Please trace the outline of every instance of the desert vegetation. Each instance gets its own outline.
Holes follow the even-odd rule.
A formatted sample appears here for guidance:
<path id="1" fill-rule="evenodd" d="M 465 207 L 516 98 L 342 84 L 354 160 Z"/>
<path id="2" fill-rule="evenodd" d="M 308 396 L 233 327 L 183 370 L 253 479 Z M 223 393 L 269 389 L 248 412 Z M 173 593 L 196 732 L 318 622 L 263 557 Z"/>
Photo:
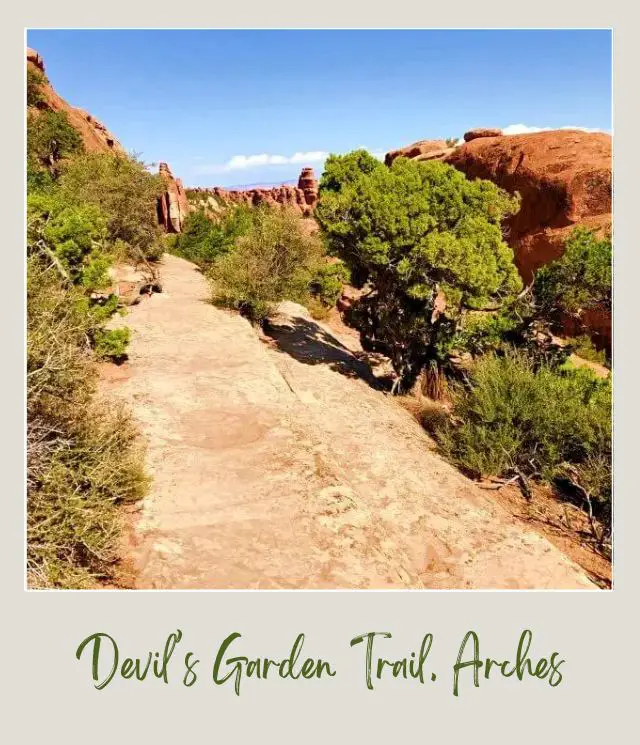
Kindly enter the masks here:
<path id="1" fill-rule="evenodd" d="M 329 158 L 320 184 L 321 196 L 316 215 L 333 252 L 347 264 L 357 282 L 370 288 L 360 305 L 355 319 L 368 344 L 380 346 L 389 354 L 398 375 L 398 389 L 407 391 L 425 367 L 441 369 L 459 338 L 462 318 L 471 311 L 487 312 L 506 306 L 522 288 L 511 250 L 503 240 L 500 225 L 504 216 L 517 211 L 519 201 L 489 182 L 470 181 L 452 167 L 439 162 L 422 163 L 399 158 L 388 168 L 364 151 Z"/>
<path id="2" fill-rule="evenodd" d="M 580 226 L 574 230 L 566 242 L 563 254 L 559 259 L 539 269 L 535 278 L 535 298 L 544 314 L 554 319 L 558 313 L 580 314 L 586 310 L 597 308 L 611 310 L 612 300 L 612 245 L 610 237 L 598 238 L 594 232 Z"/>
<path id="3" fill-rule="evenodd" d="M 540 269 L 532 286 L 524 289 L 502 234 L 502 220 L 518 210 L 518 200 L 488 181 L 470 180 L 447 164 L 396 159 L 388 169 L 363 150 L 329 158 L 320 183 L 320 201 L 315 214 L 332 253 L 341 258 L 365 293 L 350 312 L 350 320 L 359 329 L 364 345 L 389 355 L 397 375 L 394 392 L 407 392 L 420 378 L 423 390 L 441 402 L 410 407 L 434 436 L 442 452 L 471 477 L 517 481 L 528 498 L 535 480 L 553 484 L 562 497 L 577 500 L 588 512 L 599 546 L 607 544 L 611 525 L 611 381 L 572 365 L 568 355 L 585 350 L 585 356 L 598 363 L 605 360 L 586 335 L 562 346 L 553 338 L 564 313 L 579 317 L 586 309 L 611 309 L 611 242 L 580 226 L 568 237 L 562 258 Z"/>
<path id="4" fill-rule="evenodd" d="M 305 230 L 301 216 L 292 210 L 241 205 L 227 208 L 222 214 L 211 217 L 199 209 L 188 216 L 182 234 L 168 237 L 168 246 L 172 252 L 199 265 L 210 280 L 214 304 L 235 309 L 254 322 L 262 322 L 279 301 L 286 299 L 308 305 L 314 314 L 321 315 L 323 308 L 328 308 L 335 304 L 350 273 L 341 262 L 328 262 L 325 249 L 318 235 Z"/>
<path id="5" fill-rule="evenodd" d="M 120 503 L 141 497 L 147 483 L 140 446 L 126 410 L 97 396 L 96 359 L 122 359 L 129 337 L 128 329 L 108 329 L 105 322 L 118 310 L 118 298 L 108 293 L 110 268 L 117 259 L 148 262 L 156 258 L 162 245 L 153 210 L 162 185 L 136 157 L 106 153 L 86 153 L 79 134 L 71 127 L 65 113 L 34 109 L 41 100 L 38 87 L 44 79 L 31 72 L 28 80 L 27 237 L 27 452 L 28 582 L 33 587 L 85 587 L 112 577 L 119 537 Z"/>
<path id="6" fill-rule="evenodd" d="M 609 379 L 598 379 L 589 370 L 566 367 L 558 369 L 546 363 L 537 364 L 526 351 L 510 349 L 501 355 L 490 353 L 475 360 L 466 383 L 455 383 L 451 390 L 451 417 L 437 420 L 434 432 L 443 452 L 467 473 L 476 478 L 494 476 L 520 481 L 527 496 L 531 497 L 527 479 L 541 479 L 555 484 L 567 494 L 584 503 L 590 516 L 601 519 L 604 528 L 593 527 L 600 543 L 606 540 L 611 520 L 611 387 Z"/>
<path id="7" fill-rule="evenodd" d="M 252 224 L 252 208 L 243 205 L 231 208 L 217 218 L 212 218 L 201 208 L 189 214 L 186 219 L 181 233 L 166 238 L 173 253 L 195 263 L 203 269 L 208 271 L 218 258 L 230 251 L 234 246 L 236 239 L 248 232 Z"/>

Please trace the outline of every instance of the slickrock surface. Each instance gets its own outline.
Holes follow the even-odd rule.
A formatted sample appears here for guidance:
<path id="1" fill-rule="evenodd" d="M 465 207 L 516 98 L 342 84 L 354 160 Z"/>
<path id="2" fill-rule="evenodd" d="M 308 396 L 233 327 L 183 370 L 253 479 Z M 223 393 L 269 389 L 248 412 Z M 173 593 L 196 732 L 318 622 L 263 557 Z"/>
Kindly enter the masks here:
<path id="1" fill-rule="evenodd" d="M 148 444 L 148 467 L 155 480 L 134 527 L 129 558 L 135 569 L 138 588 L 594 588 L 582 571 L 544 538 L 526 529 L 435 453 L 431 441 L 406 410 L 376 388 L 366 363 L 358 359 L 354 343 L 309 318 L 301 307 L 286 302 L 269 326 L 269 337 L 261 339 L 245 319 L 210 306 L 206 281 L 192 264 L 167 254 L 162 265 L 163 292 L 144 299 L 123 321 L 133 330 L 129 367 L 104 386 L 130 403 Z"/>

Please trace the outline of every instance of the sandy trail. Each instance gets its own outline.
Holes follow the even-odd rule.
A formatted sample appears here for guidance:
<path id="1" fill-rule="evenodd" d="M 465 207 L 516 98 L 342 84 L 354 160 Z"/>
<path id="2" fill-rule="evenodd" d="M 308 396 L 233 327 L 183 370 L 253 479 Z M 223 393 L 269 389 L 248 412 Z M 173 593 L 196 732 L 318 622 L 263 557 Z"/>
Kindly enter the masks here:
<path id="1" fill-rule="evenodd" d="M 135 523 L 128 560 L 133 565 L 138 588 L 594 588 L 582 570 L 540 535 L 526 529 L 433 451 L 433 444 L 412 417 L 394 401 L 370 385 L 369 369 L 352 355 L 353 339 L 341 337 L 306 316 L 298 306 L 284 303 L 271 328 L 272 341 L 264 342 L 243 318 L 210 306 L 206 281 L 191 263 L 166 255 L 162 267 L 163 291 L 134 306 L 124 321 L 132 330 L 130 362 L 105 385 L 128 402 L 147 442 L 147 462 L 154 483 Z"/>

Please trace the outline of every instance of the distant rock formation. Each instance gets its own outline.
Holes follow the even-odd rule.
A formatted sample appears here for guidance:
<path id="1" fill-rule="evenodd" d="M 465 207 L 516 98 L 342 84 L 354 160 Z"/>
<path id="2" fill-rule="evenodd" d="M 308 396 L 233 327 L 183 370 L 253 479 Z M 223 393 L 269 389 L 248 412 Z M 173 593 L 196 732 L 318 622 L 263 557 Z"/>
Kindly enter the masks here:
<path id="1" fill-rule="evenodd" d="M 315 205 L 318 199 L 319 186 L 313 168 L 309 167 L 306 167 L 302 169 L 298 182 L 298 189 L 302 190 L 304 194 L 306 204 L 312 207 Z"/>
<path id="2" fill-rule="evenodd" d="M 174 177 L 167 163 L 161 162 L 159 166 L 159 173 L 166 185 L 166 190 L 159 198 L 157 203 L 158 221 L 167 233 L 180 233 L 190 208 L 184 188 L 181 180 Z"/>
<path id="3" fill-rule="evenodd" d="M 37 51 L 27 48 L 26 53 L 27 66 L 45 76 L 40 89 L 43 98 L 35 107 L 30 107 L 30 111 L 36 114 L 39 110 L 62 111 L 66 112 L 69 122 L 80 135 L 86 150 L 90 152 L 109 152 L 124 153 L 123 149 L 116 139 L 101 122 L 84 110 L 71 106 L 56 93 L 45 75 L 45 67 L 43 59 Z"/>
<path id="4" fill-rule="evenodd" d="M 247 189 L 233 189 L 221 187 L 204 188 L 200 187 L 188 190 L 201 204 L 247 204 L 251 206 L 257 206 L 264 204 L 272 206 L 286 206 L 297 210 L 304 216 L 310 216 L 318 199 L 318 183 L 312 168 L 302 168 L 298 182 L 298 186 L 284 185 L 272 187 L 259 187 Z"/>

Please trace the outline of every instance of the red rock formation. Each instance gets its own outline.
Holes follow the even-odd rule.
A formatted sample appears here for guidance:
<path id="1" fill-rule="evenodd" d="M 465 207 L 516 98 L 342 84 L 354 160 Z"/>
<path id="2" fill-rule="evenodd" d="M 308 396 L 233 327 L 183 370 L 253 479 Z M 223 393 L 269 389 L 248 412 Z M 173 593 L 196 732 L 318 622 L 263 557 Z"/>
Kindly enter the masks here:
<path id="1" fill-rule="evenodd" d="M 387 153 L 385 157 L 385 163 L 388 167 L 396 158 L 401 157 L 422 160 L 441 159 L 453 151 L 444 140 L 422 140 L 402 148 Z"/>
<path id="2" fill-rule="evenodd" d="M 576 130 L 557 130 L 524 135 L 483 137 L 470 140 L 447 157 L 446 161 L 465 173 L 468 177 L 488 179 L 512 193 L 518 192 L 522 199 L 520 211 L 506 222 L 507 240 L 514 249 L 516 263 L 524 280 L 530 281 L 536 269 L 562 255 L 564 241 L 575 225 L 581 224 L 601 232 L 611 226 L 612 181 L 611 136 L 603 133 L 587 133 Z"/>
<path id="3" fill-rule="evenodd" d="M 177 233 L 181 232 L 183 224 L 190 209 L 184 188 L 181 180 L 174 177 L 167 163 L 163 162 L 159 164 L 159 173 L 166 185 L 166 190 L 162 196 L 158 199 L 157 209 L 159 222 L 168 233 Z"/>
<path id="4" fill-rule="evenodd" d="M 612 189 L 612 141 L 610 135 L 603 133 L 588 133 L 578 130 L 559 130 L 504 137 L 499 129 L 474 129 L 464 134 L 464 144 L 451 150 L 443 156 L 437 149 L 441 141 L 422 141 L 387 154 L 385 161 L 388 165 L 397 157 L 402 156 L 420 160 L 438 158 L 454 166 L 471 178 L 489 179 L 511 193 L 520 193 L 521 207 L 518 213 L 507 220 L 505 226 L 506 240 L 514 250 L 515 262 L 525 282 L 530 282 L 539 267 L 560 257 L 564 249 L 564 243 L 575 226 L 584 225 L 601 234 L 611 229 Z M 579 319 L 566 318 L 563 322 L 564 334 L 576 335 L 588 332 L 599 348 L 611 348 L 611 312 L 604 310 L 586 311 Z"/>
<path id="5" fill-rule="evenodd" d="M 440 159 L 454 166 L 471 178 L 489 179 L 511 193 L 519 192 L 522 199 L 520 211 L 505 223 L 507 239 L 514 250 L 516 264 L 525 281 L 530 281 L 536 269 L 562 255 L 564 241 L 575 225 L 582 224 L 601 232 L 611 226 L 611 136 L 603 133 L 587 133 L 577 130 L 557 130 L 523 135 L 505 136 L 497 129 L 475 129 L 465 133 L 463 145 L 443 151 L 444 141 L 424 140 L 388 153 L 385 159 L 387 165 L 400 156 L 419 160 Z"/>
<path id="6" fill-rule="evenodd" d="M 70 106 L 66 101 L 59 96 L 45 76 L 41 89 L 43 100 L 35 107 L 30 107 L 30 112 L 36 115 L 39 110 L 62 111 L 66 112 L 70 123 L 81 135 L 85 148 L 89 152 L 111 152 L 124 153 L 123 149 L 113 135 L 108 131 L 104 125 L 84 110 Z M 43 59 L 35 50 L 27 48 L 26 53 L 27 66 L 44 74 L 45 68 Z"/>
<path id="7" fill-rule="evenodd" d="M 466 132 L 463 136 L 464 141 L 468 142 L 475 139 L 490 137 L 502 136 L 503 134 L 502 129 L 486 128 L 478 128 Z"/>
<path id="8" fill-rule="evenodd" d="M 306 167 L 302 169 L 298 182 L 298 188 L 302 190 L 304 194 L 306 204 L 314 207 L 318 199 L 319 186 L 313 168 L 309 167 Z"/>
<path id="9" fill-rule="evenodd" d="M 303 168 L 297 186 L 285 185 L 270 187 L 243 189 L 232 189 L 220 187 L 190 189 L 195 195 L 212 196 L 219 202 L 231 204 L 245 204 L 256 206 L 263 204 L 284 206 L 295 209 L 305 216 L 310 216 L 318 198 L 318 183 L 312 168 Z"/>

